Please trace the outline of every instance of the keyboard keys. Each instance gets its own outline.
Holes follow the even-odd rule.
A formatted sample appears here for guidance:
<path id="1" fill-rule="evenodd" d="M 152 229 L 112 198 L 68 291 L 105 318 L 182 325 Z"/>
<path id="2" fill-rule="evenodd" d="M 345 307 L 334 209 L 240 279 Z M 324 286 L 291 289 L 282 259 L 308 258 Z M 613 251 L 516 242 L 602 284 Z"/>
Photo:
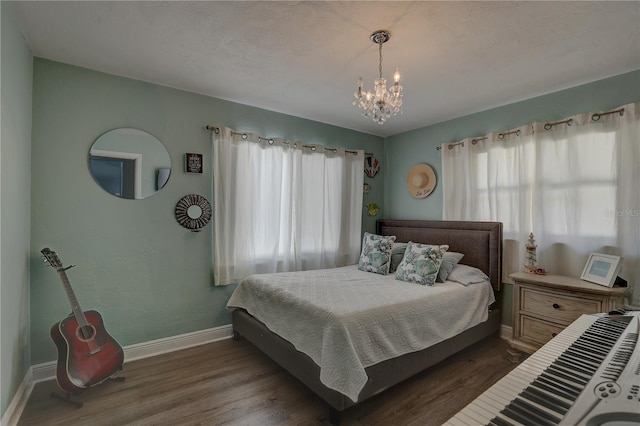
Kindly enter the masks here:
<path id="1" fill-rule="evenodd" d="M 450 426 L 459 426 L 483 424 L 498 426 L 538 425 L 551 426 L 559 424 L 591 380 L 620 338 L 627 326 L 628 320 L 613 320 L 607 317 L 582 316 L 515 369 L 446 423 Z M 625 346 L 617 351 L 613 361 L 608 367 L 608 374 L 614 375 L 621 371 L 633 352 L 633 348 Z M 606 386 L 604 391 L 609 399 L 613 394 Z"/>

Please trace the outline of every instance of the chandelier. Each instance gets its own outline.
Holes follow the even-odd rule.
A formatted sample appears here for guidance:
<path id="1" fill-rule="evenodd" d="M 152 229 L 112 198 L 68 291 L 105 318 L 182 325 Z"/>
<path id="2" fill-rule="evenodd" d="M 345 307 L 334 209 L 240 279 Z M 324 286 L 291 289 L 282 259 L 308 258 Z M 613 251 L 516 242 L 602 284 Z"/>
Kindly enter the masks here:
<path id="1" fill-rule="evenodd" d="M 378 30 L 371 34 L 370 38 L 374 43 L 378 44 L 379 52 L 379 78 L 374 81 L 374 92 L 364 91 L 362 77 L 359 77 L 357 90 L 354 94 L 353 105 L 357 105 L 362 111 L 362 115 L 366 117 L 371 117 L 373 121 L 381 125 L 390 117 L 402 112 L 401 108 L 403 95 L 403 87 L 399 84 L 400 76 L 398 69 L 394 74 L 394 84 L 387 90 L 386 81 L 382 76 L 382 45 L 390 39 L 390 33 L 385 30 Z"/>

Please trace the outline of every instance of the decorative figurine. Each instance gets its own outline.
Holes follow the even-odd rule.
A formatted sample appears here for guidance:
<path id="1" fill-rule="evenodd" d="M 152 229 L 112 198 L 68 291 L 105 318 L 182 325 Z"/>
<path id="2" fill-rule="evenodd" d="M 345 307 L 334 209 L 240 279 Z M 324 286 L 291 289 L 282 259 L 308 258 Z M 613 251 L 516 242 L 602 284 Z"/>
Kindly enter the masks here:
<path id="1" fill-rule="evenodd" d="M 537 273 L 538 268 L 537 267 L 537 259 L 536 252 L 537 244 L 536 246 L 533 233 L 530 233 L 528 239 L 526 246 L 525 244 L 526 252 L 525 257 L 526 261 L 524 267 L 525 272 L 533 273 Z"/>

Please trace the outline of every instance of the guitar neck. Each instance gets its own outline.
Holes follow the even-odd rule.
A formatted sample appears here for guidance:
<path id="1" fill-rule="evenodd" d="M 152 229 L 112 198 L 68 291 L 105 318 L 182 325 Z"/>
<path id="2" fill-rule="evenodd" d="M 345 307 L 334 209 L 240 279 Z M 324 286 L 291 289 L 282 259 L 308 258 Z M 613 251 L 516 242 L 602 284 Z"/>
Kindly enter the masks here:
<path id="1" fill-rule="evenodd" d="M 72 311 L 78 322 L 79 326 L 85 326 L 89 324 L 84 313 L 80 306 L 76 296 L 72 288 L 69 280 L 67 276 L 65 268 L 60 267 L 56 269 L 59 274 L 69 301 L 72 307 Z"/>

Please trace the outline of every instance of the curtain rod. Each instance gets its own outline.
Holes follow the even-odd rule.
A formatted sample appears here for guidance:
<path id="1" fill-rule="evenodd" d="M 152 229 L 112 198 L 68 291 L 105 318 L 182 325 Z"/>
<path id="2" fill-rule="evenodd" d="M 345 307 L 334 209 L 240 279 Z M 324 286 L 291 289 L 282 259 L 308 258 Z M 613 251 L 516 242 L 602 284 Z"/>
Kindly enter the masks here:
<path id="1" fill-rule="evenodd" d="M 479 137 L 471 139 L 471 144 L 476 145 L 479 141 L 488 139 L 486 136 L 484 137 Z M 448 149 L 450 150 L 454 148 L 456 146 L 460 145 L 464 146 L 464 142 L 462 141 L 460 142 L 452 143 L 448 144 Z M 437 149 L 436 150 L 440 151 L 443 147 L 439 146 L 435 148 Z"/>
<path id="2" fill-rule="evenodd" d="M 558 122 L 547 123 L 544 125 L 544 129 L 546 130 L 550 130 L 553 126 L 560 124 L 567 124 L 568 126 L 572 126 L 573 124 L 573 119 L 566 119 L 568 120 L 556 121 Z"/>
<path id="3" fill-rule="evenodd" d="M 220 134 L 220 128 L 215 126 L 207 125 L 204 127 L 208 130 L 212 131 L 216 134 Z M 273 144 L 274 142 L 273 138 L 265 138 L 258 136 L 259 141 L 263 140 L 268 142 L 269 144 Z M 243 139 L 247 139 L 247 133 L 240 133 L 232 131 L 232 134 L 241 135 Z M 301 144 L 301 146 L 305 148 L 309 148 L 315 151 L 316 147 L 312 145 Z M 335 153 L 339 150 L 336 148 L 324 147 L 325 150 Z M 357 151 L 353 150 L 345 149 L 345 153 L 357 154 Z M 373 156 L 373 153 L 365 152 L 365 156 Z M 283 144 L 290 145 L 290 141 L 283 141 Z"/>
<path id="4" fill-rule="evenodd" d="M 598 121 L 601 117 L 602 116 L 608 115 L 616 113 L 619 113 L 620 117 L 624 115 L 624 107 L 619 109 L 606 112 L 595 113 L 591 116 L 592 121 Z"/>
<path id="5" fill-rule="evenodd" d="M 597 121 L 603 116 L 612 114 L 619 113 L 620 116 L 624 116 L 625 109 L 623 108 L 613 110 L 604 112 L 594 113 L 590 116 L 592 121 Z M 553 126 L 561 124 L 566 124 L 571 127 L 575 121 L 571 118 L 568 119 L 544 124 L 544 130 L 550 130 Z M 519 136 L 520 134 L 520 130 L 515 130 L 517 131 L 499 133 L 498 136 L 499 139 L 503 139 L 507 135 L 515 133 Z M 464 142 L 457 142 L 448 144 L 448 149 L 452 149 L 456 146 L 460 145 L 464 146 Z M 487 137 L 479 137 L 471 140 L 471 143 L 475 145 L 478 141 L 487 139 Z M 436 150 L 440 151 L 442 147 L 437 145 Z"/>

